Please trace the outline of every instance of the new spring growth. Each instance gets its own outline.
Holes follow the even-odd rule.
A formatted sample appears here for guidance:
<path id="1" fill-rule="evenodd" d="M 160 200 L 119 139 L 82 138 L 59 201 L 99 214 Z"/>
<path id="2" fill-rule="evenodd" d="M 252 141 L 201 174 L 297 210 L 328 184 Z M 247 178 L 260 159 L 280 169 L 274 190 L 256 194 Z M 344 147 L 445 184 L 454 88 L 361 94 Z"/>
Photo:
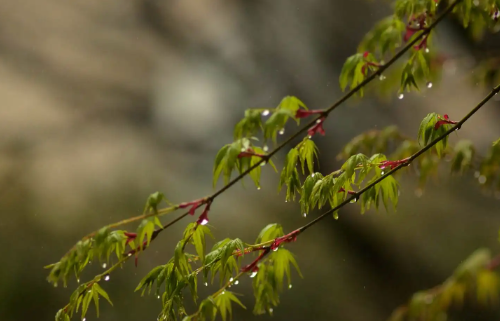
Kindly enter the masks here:
<path id="1" fill-rule="evenodd" d="M 415 17 L 411 17 L 406 27 L 406 32 L 403 39 L 407 43 L 413 35 L 419 31 L 423 31 L 427 30 L 427 17 L 432 15 L 427 13 L 423 13 Z M 428 35 L 426 34 L 422 39 L 419 44 L 414 46 L 414 50 L 427 49 L 427 43 Z"/>
<path id="2" fill-rule="evenodd" d="M 296 241 L 297 236 L 301 233 L 300 229 L 296 229 L 298 230 L 295 230 L 290 233 L 280 237 L 276 238 L 270 247 L 273 251 L 279 248 L 279 246 L 283 243 L 287 243 Z"/>
<path id="3" fill-rule="evenodd" d="M 398 166 L 402 164 L 406 164 L 410 160 L 409 158 L 405 158 L 405 159 L 393 161 L 385 160 L 387 161 L 382 161 L 379 166 L 380 169 L 390 168 L 391 170 Z"/>
<path id="4" fill-rule="evenodd" d="M 365 64 L 363 65 L 361 70 L 362 74 L 366 76 L 366 70 L 369 69 L 377 69 L 381 67 L 381 64 L 373 60 L 375 60 L 375 59 L 373 55 L 368 51 L 365 51 L 363 55 L 363 58 L 365 62 Z"/>
<path id="5" fill-rule="evenodd" d="M 206 225 L 209 221 L 208 217 L 208 213 L 210 209 L 211 201 L 210 201 L 208 202 L 207 202 L 205 207 L 202 213 L 199 217 L 196 223 L 200 225 Z"/>
<path id="6" fill-rule="evenodd" d="M 194 215 L 197 208 L 201 206 L 207 202 L 206 199 L 199 199 L 197 200 L 196 200 L 179 204 L 178 208 L 179 207 L 181 209 L 189 207 L 191 207 L 189 211 L 189 215 Z"/>
<path id="7" fill-rule="evenodd" d="M 309 117 L 308 116 L 317 114 L 322 116 L 322 117 L 318 119 L 315 125 L 311 127 L 308 131 L 308 136 L 312 137 L 314 134 L 319 133 L 322 135 L 326 135 L 323 127 L 323 123 L 326 118 L 326 114 L 324 110 L 310 110 L 298 109 L 294 117 L 298 119 L 302 118 Z"/>
<path id="8" fill-rule="evenodd" d="M 442 116 L 444 117 L 442 119 L 442 117 L 438 115 L 439 121 L 437 121 L 434 127 L 435 130 L 439 129 L 442 125 L 447 124 L 456 124 L 459 122 L 450 120 L 448 115 L 446 114 Z"/>

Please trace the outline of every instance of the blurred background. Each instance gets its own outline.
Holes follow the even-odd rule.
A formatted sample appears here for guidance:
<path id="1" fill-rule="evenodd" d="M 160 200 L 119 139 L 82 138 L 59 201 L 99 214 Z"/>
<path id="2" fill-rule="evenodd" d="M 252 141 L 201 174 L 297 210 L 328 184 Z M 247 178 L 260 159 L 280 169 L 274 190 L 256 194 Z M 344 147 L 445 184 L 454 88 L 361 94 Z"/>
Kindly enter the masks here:
<path id="1" fill-rule="evenodd" d="M 341 67 L 376 21 L 392 13 L 388 2 L 357 0 L 272 1 L 118 0 L 96 1 L 21 0 L 0 2 L 0 240 L 3 249 L 0 267 L 0 319 L 5 320 L 52 320 L 57 310 L 65 305 L 76 284 L 73 279 L 67 288 L 55 288 L 47 282 L 43 266 L 57 261 L 78 239 L 101 226 L 140 213 L 149 194 L 160 190 L 174 203 L 195 199 L 212 193 L 212 164 L 219 147 L 232 141 L 232 129 L 248 107 L 275 107 L 285 95 L 298 96 L 310 109 L 324 109 L 342 95 L 337 81 Z M 310 229 L 288 248 L 295 254 L 305 279 L 293 274 L 293 288 L 285 291 L 272 320 L 385 320 L 416 291 L 438 285 L 476 248 L 487 247 L 498 254 L 499 199 L 481 192 L 473 175 L 451 179 L 446 169 L 441 180 L 428 184 L 423 194 L 416 192 L 416 180 L 404 176 L 398 213 L 372 212 L 360 216 L 357 204 L 340 211 L 340 220 L 327 219 Z M 366 130 L 397 124 L 405 134 L 415 138 L 421 120 L 428 112 L 448 113 L 452 119 L 459 119 L 490 91 L 469 80 L 475 52 L 500 48 L 500 37 L 491 37 L 475 45 L 452 18 L 438 27 L 437 41 L 441 51 L 466 57 L 466 62 L 447 67 L 439 84 L 401 99 L 380 100 L 374 95 L 352 100 L 334 112 L 325 124 L 327 136 L 314 138 L 320 148 L 321 171 L 325 174 L 341 166 L 335 157 L 348 140 Z M 239 237 L 251 243 L 266 224 L 277 221 L 289 232 L 319 214 L 302 217 L 298 203 L 284 203 L 284 195 L 275 193 L 279 176 L 266 167 L 261 191 L 248 180 L 245 188 L 239 183 L 214 201 L 210 215 L 216 238 Z M 155 320 L 162 306 L 153 296 L 142 297 L 132 290 L 152 267 L 167 262 L 191 217 L 161 235 L 140 258 L 137 269 L 130 261 L 104 284 L 114 303 L 114 308 L 102 303 L 100 320 Z M 470 138 L 482 154 L 499 135 L 500 101 L 491 101 L 451 139 Z M 271 320 L 269 316 L 252 316 L 253 300 L 250 278 L 244 277 L 234 291 L 243 294 L 242 301 L 249 309 L 235 308 L 234 320 Z M 500 316 L 499 312 L 471 305 L 452 312 L 452 320 L 491 320 Z M 90 279 L 101 267 L 94 266 L 84 273 L 82 280 Z M 285 153 L 276 155 L 275 162 L 281 170 Z M 215 291 L 215 287 L 200 290 L 201 298 Z M 92 308 L 86 320 L 97 319 Z M 291 123 L 284 136 L 294 131 Z"/>

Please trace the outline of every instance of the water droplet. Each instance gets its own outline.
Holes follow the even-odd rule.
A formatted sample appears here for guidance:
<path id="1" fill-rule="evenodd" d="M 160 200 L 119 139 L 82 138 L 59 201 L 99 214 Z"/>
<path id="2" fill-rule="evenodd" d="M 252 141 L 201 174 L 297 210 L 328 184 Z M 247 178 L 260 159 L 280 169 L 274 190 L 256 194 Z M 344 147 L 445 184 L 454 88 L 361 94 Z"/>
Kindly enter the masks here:
<path id="1" fill-rule="evenodd" d="M 476 178 L 479 178 L 480 174 L 479 170 L 478 172 L 477 170 L 474 174 L 475 179 Z"/>
<path id="2" fill-rule="evenodd" d="M 92 264 L 91 260 L 90 262 L 89 260 L 88 264 Z"/>
<path id="3" fill-rule="evenodd" d="M 104 270 L 107 266 L 107 264 L 105 263 L 104 264 L 103 262 L 102 267 Z"/>
<path id="4" fill-rule="evenodd" d="M 236 285 L 240 284 L 239 283 L 239 281 L 237 280 L 233 283 Z"/>
<path id="5" fill-rule="evenodd" d="M 269 308 L 269 313 L 272 313 L 273 312 L 273 308 Z"/>
<path id="6" fill-rule="evenodd" d="M 479 176 L 478 180 L 480 184 L 485 184 L 487 179 L 486 178 L 484 175 L 480 175 L 482 176 Z"/>
<path id="7" fill-rule="evenodd" d="M 245 152 L 246 150 L 246 149 L 242 147 L 241 150 L 241 152 Z"/>
<path id="8" fill-rule="evenodd" d="M 83 318 L 82 321 L 86 321 L 86 318 Z"/>
<path id="9" fill-rule="evenodd" d="M 264 161 L 259 165 L 261 166 L 265 166 L 266 165 L 266 161 Z"/>
<path id="10" fill-rule="evenodd" d="M 292 284 L 289 284 L 288 288 L 291 289 L 292 288 Z"/>
<path id="11" fill-rule="evenodd" d="M 419 198 L 423 195 L 423 190 L 421 188 L 417 188 L 415 191 L 415 196 Z"/>
<path id="12" fill-rule="evenodd" d="M 230 282 L 234 281 L 233 280 L 232 276 L 229 281 Z"/>
<path id="13" fill-rule="evenodd" d="M 207 219 L 203 219 L 200 224 L 201 225 L 205 225 L 209 222 L 208 221 Z"/>
<path id="14" fill-rule="evenodd" d="M 280 135 L 283 135 L 285 133 L 285 129 L 283 127 L 279 132 Z"/>
<path id="15" fill-rule="evenodd" d="M 272 250 L 275 251 L 275 252 L 279 250 L 279 247 L 277 247 L 274 249 Z"/>
<path id="16" fill-rule="evenodd" d="M 386 76 L 382 74 L 379 76 L 379 80 L 382 81 L 386 79 Z"/>
<path id="17" fill-rule="evenodd" d="M 404 93 L 403 95 L 402 93 L 398 95 L 398 99 L 400 99 L 400 100 L 404 98 Z"/>
<path id="18" fill-rule="evenodd" d="M 318 123 L 318 124 L 322 122 L 322 119 L 318 119 L 317 121 L 316 119 L 316 123 Z"/>
<path id="19" fill-rule="evenodd" d="M 356 203 L 358 200 L 358 198 L 357 197 L 353 198 L 350 202 L 351 203 Z"/>
<path id="20" fill-rule="evenodd" d="M 309 138 L 307 139 L 312 139 L 312 136 L 310 135 L 306 136 Z"/>
<path id="21" fill-rule="evenodd" d="M 385 173 L 383 170 L 381 173 L 382 177 Z"/>
<path id="22" fill-rule="evenodd" d="M 203 284 L 206 286 L 208 286 L 208 283 L 206 282 Z"/>
<path id="23" fill-rule="evenodd" d="M 427 84 L 427 88 L 432 88 L 433 84 L 432 82 L 428 82 Z"/>
<path id="24" fill-rule="evenodd" d="M 269 147 L 266 145 L 263 146 L 263 151 L 266 152 L 269 150 Z"/>
<path id="25" fill-rule="evenodd" d="M 225 290 L 224 292 L 223 290 L 221 294 L 225 294 Z"/>
<path id="26" fill-rule="evenodd" d="M 269 110 L 265 110 L 262 112 L 262 116 L 267 116 L 271 113 L 270 112 Z"/>
<path id="27" fill-rule="evenodd" d="M 334 213 L 333 215 L 335 220 L 338 220 L 339 218 L 339 217 L 338 213 Z"/>
<path id="28" fill-rule="evenodd" d="M 251 273 L 250 278 L 252 278 L 256 276 L 257 275 L 257 271 L 255 271 Z"/>
<path id="29" fill-rule="evenodd" d="M 107 273 L 104 277 L 105 282 L 106 281 L 109 281 L 110 279 L 109 273 L 108 275 Z"/>
<path id="30" fill-rule="evenodd" d="M 307 213 L 303 213 L 303 217 L 307 217 Z"/>
<path id="31" fill-rule="evenodd" d="M 130 253 L 129 252 L 128 257 L 132 256 L 132 253 Z"/>
<path id="32" fill-rule="evenodd" d="M 426 48 L 425 51 L 425 53 L 429 53 L 430 52 L 429 48 Z"/>
<path id="33" fill-rule="evenodd" d="M 259 186 L 258 185 L 257 190 L 261 190 L 261 187 Z"/>
<path id="34" fill-rule="evenodd" d="M 289 201 L 285 200 L 285 204 L 286 203 Z"/>

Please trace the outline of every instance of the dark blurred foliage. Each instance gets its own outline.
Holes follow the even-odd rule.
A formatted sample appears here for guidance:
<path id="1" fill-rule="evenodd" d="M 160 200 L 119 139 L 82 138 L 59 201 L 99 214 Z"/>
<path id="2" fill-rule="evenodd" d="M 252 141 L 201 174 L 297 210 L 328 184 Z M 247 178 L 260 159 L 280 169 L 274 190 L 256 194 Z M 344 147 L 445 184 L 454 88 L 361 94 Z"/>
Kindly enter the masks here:
<path id="1" fill-rule="evenodd" d="M 377 20 L 391 13 L 387 3 L 359 0 L 271 1 L 147 1 L 21 0 L 0 2 L 0 226 L 3 259 L 0 268 L 0 313 L 2 320 L 51 320 L 58 309 L 65 305 L 76 282 L 71 282 L 68 289 L 54 288 L 46 282 L 44 265 L 57 261 L 80 237 L 103 225 L 139 213 L 149 193 L 159 190 L 175 203 L 193 199 L 210 193 L 213 159 L 219 147 L 232 140 L 232 129 L 247 107 L 274 107 L 286 95 L 296 95 L 311 108 L 325 108 L 340 96 L 338 75 L 345 58 L 355 52 L 358 42 Z M 421 197 L 415 195 L 416 180 L 410 178 L 403 181 L 398 213 L 370 212 L 362 217 L 355 205 L 340 212 L 340 220 L 326 220 L 300 237 L 300 241 L 288 246 L 296 255 L 305 278 L 294 275 L 293 288 L 285 292 L 275 313 L 274 320 L 383 320 L 415 292 L 441 283 L 463 259 L 479 247 L 490 247 L 495 254 L 500 251 L 497 240 L 500 218 L 498 214 L 499 199 L 482 193 L 472 175 L 452 179 L 444 166 L 439 180 L 429 184 Z M 325 125 L 327 135 L 319 138 L 321 170 L 325 173 L 340 167 L 334 157 L 346 142 L 363 131 L 396 123 L 407 135 L 416 136 L 421 118 L 433 111 L 459 118 L 482 98 L 485 89 L 471 81 L 471 71 L 478 53 L 499 48 L 498 35 L 487 38 L 479 45 L 472 42 L 453 19 L 439 27 L 438 48 L 447 54 L 463 58 L 467 63 L 449 63 L 441 83 L 420 94 L 406 95 L 404 100 L 382 101 L 372 95 L 353 100 L 335 112 Z M 279 222 L 288 231 L 304 223 L 298 204 L 284 203 L 284 196 L 275 194 L 278 177 L 270 170 L 265 172 L 262 190 L 237 185 L 215 201 L 210 215 L 216 238 L 239 237 L 251 243 L 266 223 Z M 103 305 L 100 320 L 154 320 L 161 306 L 153 296 L 142 298 L 132 291 L 146 272 L 169 259 L 189 217 L 157 240 L 141 257 L 137 268 L 130 264 L 113 274 L 105 286 L 115 304 L 114 308 Z M 498 135 L 498 101 L 490 103 L 455 136 L 473 140 L 481 154 Z M 471 304 L 452 313 L 452 320 L 491 320 L 500 314 Z M 270 320 L 268 316 L 255 317 L 251 315 L 252 297 L 249 279 L 243 279 L 238 287 L 249 310 L 236 309 L 235 320 Z M 90 278 L 100 267 L 96 265 L 83 278 Z M 279 154 L 275 159 L 280 168 L 285 154 Z M 95 320 L 95 313 L 91 311 L 86 320 Z"/>

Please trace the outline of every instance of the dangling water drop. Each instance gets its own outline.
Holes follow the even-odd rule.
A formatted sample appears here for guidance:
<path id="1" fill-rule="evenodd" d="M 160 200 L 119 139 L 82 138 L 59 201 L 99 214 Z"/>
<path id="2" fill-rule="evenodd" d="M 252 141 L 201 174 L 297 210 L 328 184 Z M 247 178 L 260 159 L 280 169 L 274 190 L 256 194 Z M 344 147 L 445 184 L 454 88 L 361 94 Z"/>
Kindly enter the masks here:
<path id="1" fill-rule="evenodd" d="M 425 51 L 425 53 L 429 53 L 430 52 L 429 48 L 426 48 Z"/>
<path id="2" fill-rule="evenodd" d="M 479 178 L 480 174 L 479 170 L 478 172 L 477 170 L 474 174 L 475 179 L 476 178 Z"/>
<path id="3" fill-rule="evenodd" d="M 80 279 L 78 277 L 77 282 L 78 283 L 80 283 Z"/>
<path id="4" fill-rule="evenodd" d="M 232 276 L 229 281 L 230 282 L 234 281 L 233 280 Z"/>
<path id="5" fill-rule="evenodd" d="M 289 284 L 288 288 L 291 289 L 292 288 L 292 284 Z"/>
<path id="6" fill-rule="evenodd" d="M 427 84 L 427 88 L 432 88 L 433 84 L 433 83 L 429 81 Z"/>
<path id="7" fill-rule="evenodd" d="M 258 185 L 257 190 L 261 190 L 261 187 L 259 186 Z"/>
<path id="8" fill-rule="evenodd" d="M 285 204 L 286 203 L 289 201 L 285 200 Z"/>
<path id="9" fill-rule="evenodd" d="M 280 135 L 283 135 L 285 133 L 285 129 L 283 127 L 279 132 Z"/>
<path id="10" fill-rule="evenodd" d="M 334 213 L 333 215 L 335 220 L 338 220 L 339 218 L 339 217 L 338 213 Z"/>
<path id="11" fill-rule="evenodd" d="M 303 217 L 306 217 L 307 215 L 307 213 L 303 213 Z"/>
<path id="12" fill-rule="evenodd" d="M 386 173 L 383 171 L 382 170 L 381 175 L 384 175 Z"/>
<path id="13" fill-rule="evenodd" d="M 206 286 L 208 286 L 208 283 L 206 282 L 203 284 Z"/>
<path id="14" fill-rule="evenodd" d="M 209 222 L 208 221 L 207 219 L 203 219 L 200 224 L 201 225 L 205 225 Z"/>
<path id="15" fill-rule="evenodd" d="M 234 283 L 234 285 L 238 285 L 239 283 L 239 281 L 237 279 Z"/>
<path id="16" fill-rule="evenodd" d="M 274 249 L 272 250 L 276 252 L 277 250 L 278 252 L 279 247 L 277 247 Z"/>
<path id="17" fill-rule="evenodd" d="M 109 273 L 108 275 L 107 273 L 104 277 L 105 282 L 106 281 L 109 281 L 110 279 Z"/>
<path id="18" fill-rule="evenodd" d="M 161 298 L 159 294 L 157 297 L 157 299 L 160 299 Z"/>
<path id="19" fill-rule="evenodd" d="M 479 176 L 478 180 L 480 184 L 485 184 L 487 180 L 485 176 L 484 175 L 480 175 L 482 176 Z"/>
<path id="20" fill-rule="evenodd" d="M 356 197 L 349 202 L 351 203 L 356 203 L 358 200 L 358 198 Z"/>
<path id="21" fill-rule="evenodd" d="M 266 152 L 269 150 L 268 146 L 266 145 L 263 146 L 263 151 Z"/>
<path id="22" fill-rule="evenodd" d="M 318 119 L 317 121 L 316 119 L 316 123 L 318 123 L 318 124 L 322 122 L 322 119 Z"/>
<path id="23" fill-rule="evenodd" d="M 386 79 L 386 76 L 382 74 L 379 76 L 379 80 L 382 81 Z"/>
<path id="24" fill-rule="evenodd" d="M 257 271 L 255 271 L 251 273 L 250 278 L 252 278 L 256 276 L 257 275 Z"/>
<path id="25" fill-rule="evenodd" d="M 132 256 L 132 253 L 130 253 L 129 252 L 128 257 Z"/>
<path id="26" fill-rule="evenodd" d="M 104 264 L 103 262 L 102 267 L 104 270 L 107 266 L 107 264 L 105 263 Z"/>
<path id="27" fill-rule="evenodd" d="M 243 152 L 247 151 L 246 150 L 246 149 L 242 147 L 240 151 Z"/>
<path id="28" fill-rule="evenodd" d="M 265 110 L 262 112 L 262 116 L 267 116 L 271 113 L 270 112 L 269 110 Z"/>
<path id="29" fill-rule="evenodd" d="M 266 161 L 264 161 L 259 165 L 261 166 L 265 166 L 266 165 Z"/>
<path id="30" fill-rule="evenodd" d="M 404 94 L 402 93 L 398 95 L 398 99 L 402 100 L 404 98 Z"/>

